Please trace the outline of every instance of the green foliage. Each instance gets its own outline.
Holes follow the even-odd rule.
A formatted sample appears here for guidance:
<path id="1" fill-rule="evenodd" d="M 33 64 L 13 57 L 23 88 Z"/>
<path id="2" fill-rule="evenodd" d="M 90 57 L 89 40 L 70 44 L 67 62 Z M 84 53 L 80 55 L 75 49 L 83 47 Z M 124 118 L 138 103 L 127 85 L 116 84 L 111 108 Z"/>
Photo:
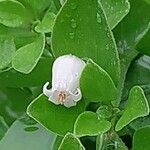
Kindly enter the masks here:
<path id="1" fill-rule="evenodd" d="M 98 135 L 96 141 L 96 150 L 109 149 L 124 150 L 128 150 L 128 149 L 127 147 L 116 132 L 111 132 L 113 133 L 102 134 Z"/>
<path id="2" fill-rule="evenodd" d="M 139 117 L 143 117 L 148 115 L 149 113 L 149 106 L 146 98 L 143 91 L 139 86 L 136 86 L 132 88 L 129 95 L 128 102 L 127 106 L 124 112 L 123 113 L 123 114 L 117 123 L 115 128 L 117 132 L 118 131 L 120 130 L 127 125 L 132 121 Z"/>
<path id="3" fill-rule="evenodd" d="M 135 132 L 133 140 L 133 150 L 143 150 L 143 148 L 146 150 L 150 149 L 149 148 L 149 144 L 150 134 L 149 135 L 150 131 L 150 127 L 145 127 L 147 128 L 143 128 Z"/>
<path id="4" fill-rule="evenodd" d="M 69 0 L 64 5 L 56 18 L 56 20 L 52 34 L 52 43 L 53 51 L 55 56 L 59 56 L 65 54 L 70 54 L 70 53 L 80 57 L 88 57 L 90 58 L 108 72 L 114 81 L 116 85 L 117 85 L 119 78 L 119 73 L 120 69 L 118 56 L 113 36 L 106 21 L 106 18 L 104 14 L 100 5 L 96 5 L 98 4 L 96 0 L 89 0 L 87 1 L 83 0 L 77 1 L 79 0 Z"/>
<path id="5" fill-rule="evenodd" d="M 13 68 L 18 71 L 26 74 L 30 73 L 34 68 L 37 64 L 43 52 L 44 48 L 44 43 L 45 45 L 44 38 L 46 38 L 42 35 L 40 35 L 38 39 L 34 40 L 36 41 L 32 43 L 24 46 L 17 50 L 13 58 L 12 63 Z"/>
<path id="6" fill-rule="evenodd" d="M 40 150 L 96 150 L 126 150 L 130 149 L 137 150 L 149 150 L 150 120 L 149 110 L 150 98 L 150 50 L 149 46 L 150 38 L 150 0 L 0 0 L 0 117 L 0 149 L 5 150 L 33 150 L 31 149 Z M 65 54 L 71 54 L 83 59 L 86 64 L 79 79 L 79 87 L 81 90 L 82 98 L 78 101 L 76 106 L 68 108 L 62 105 L 56 105 L 49 101 L 52 97 L 47 97 L 42 94 L 42 88 L 46 81 L 50 83 L 49 88 L 54 89 L 54 84 L 52 78 L 53 73 L 52 66 L 57 57 Z M 64 72 L 69 70 L 65 65 Z M 25 114 L 28 114 L 33 120 L 28 118 Z M 62 95 L 57 95 L 60 101 Z"/>
<path id="7" fill-rule="evenodd" d="M 0 58 L 0 70 L 8 66 L 11 62 L 16 49 L 15 47 L 14 40 L 11 38 L 7 38 L 9 39 L 0 39 L 0 55 L 1 53 Z"/>
<path id="8" fill-rule="evenodd" d="M 69 149 L 76 150 L 85 150 L 81 143 L 79 139 L 77 138 L 72 134 L 71 133 L 67 133 L 64 137 L 65 138 L 61 141 L 63 142 L 61 143 L 59 148 L 57 149 L 60 150 L 71 150 Z"/>
<path id="9" fill-rule="evenodd" d="M 29 106 L 27 110 L 28 115 L 30 116 L 39 122 L 47 128 L 52 131 L 55 132 L 60 135 L 64 135 L 68 132 L 72 132 L 73 130 L 74 123 L 78 115 L 85 110 L 84 101 L 85 100 L 81 100 L 76 107 L 68 108 L 70 109 L 63 107 L 65 106 L 58 106 L 48 101 L 46 96 L 42 95 L 41 95 L 33 101 Z"/>
<path id="10" fill-rule="evenodd" d="M 113 29 L 123 18 L 124 17 L 128 14 L 130 7 L 130 2 L 129 4 L 128 0 L 106 0 L 108 1 L 104 0 L 98 0 L 101 4 L 106 15 L 108 23 L 111 29 Z"/>
<path id="11" fill-rule="evenodd" d="M 102 102 L 107 103 L 116 99 L 117 95 L 117 90 L 111 78 L 108 73 L 95 63 L 91 60 L 88 60 L 87 64 L 81 76 L 80 82 L 81 84 L 81 88 L 83 92 L 84 97 L 90 102 Z M 107 92 L 109 88 L 109 93 L 107 93 Z M 94 86 L 91 86 L 92 85 Z"/>
<path id="12" fill-rule="evenodd" d="M 48 12 L 44 17 L 41 23 L 40 21 L 36 27 L 35 26 L 35 31 L 39 33 L 47 33 L 52 32 L 52 31 L 54 24 L 55 14 L 53 13 Z"/>
<path id="13" fill-rule="evenodd" d="M 0 1 L 0 23 L 1 23 L 7 26 L 12 27 L 17 27 L 23 25 L 23 26 L 30 22 L 30 18 L 31 19 L 28 12 L 22 4 L 16 1 L 7 0 L 4 0 Z"/>
<path id="14" fill-rule="evenodd" d="M 53 58 L 51 57 L 47 58 L 40 58 L 40 59 L 37 65 L 32 71 L 32 72 L 28 74 L 24 74 L 16 71 L 14 69 L 10 68 L 6 70 L 1 72 L 0 77 L 0 87 L 23 87 L 34 86 L 38 86 L 42 85 L 51 78 L 51 69 L 53 61 Z M 41 71 L 43 73 L 44 75 L 41 75 Z M 44 66 L 49 66 L 48 68 Z"/>
<path id="15" fill-rule="evenodd" d="M 78 116 L 78 117 L 75 123 L 74 128 L 74 134 L 79 137 L 86 136 L 96 136 L 96 135 L 104 133 L 108 131 L 111 127 L 111 123 L 106 120 L 102 118 L 98 118 L 97 114 L 93 112 L 90 112 L 86 111 L 82 113 Z"/>

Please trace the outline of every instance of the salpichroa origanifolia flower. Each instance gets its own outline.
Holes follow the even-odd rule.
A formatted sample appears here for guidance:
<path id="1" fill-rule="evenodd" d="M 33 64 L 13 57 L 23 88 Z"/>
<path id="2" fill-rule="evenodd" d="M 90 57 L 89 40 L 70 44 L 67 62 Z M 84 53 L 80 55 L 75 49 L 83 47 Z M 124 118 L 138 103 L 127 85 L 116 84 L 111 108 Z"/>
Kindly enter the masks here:
<path id="1" fill-rule="evenodd" d="M 79 86 L 79 82 L 81 74 L 86 64 L 85 63 L 83 60 L 73 55 L 65 55 L 57 58 L 54 62 L 52 70 L 52 88 L 50 89 L 47 88 L 49 84 L 49 82 L 46 83 L 43 87 L 43 92 L 48 98 L 49 96 L 49 100 L 57 105 L 61 104 L 67 107 L 75 106 L 78 101 L 82 98 L 82 94 Z"/>

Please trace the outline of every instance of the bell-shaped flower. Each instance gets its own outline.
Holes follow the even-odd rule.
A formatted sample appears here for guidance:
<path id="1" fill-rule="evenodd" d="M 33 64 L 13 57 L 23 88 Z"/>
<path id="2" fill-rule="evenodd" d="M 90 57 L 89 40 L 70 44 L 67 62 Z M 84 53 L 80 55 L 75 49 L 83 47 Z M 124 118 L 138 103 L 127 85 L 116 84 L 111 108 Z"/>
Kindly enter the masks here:
<path id="1" fill-rule="evenodd" d="M 82 94 L 79 86 L 79 82 L 81 74 L 85 66 L 85 62 L 81 59 L 75 56 L 71 55 L 65 55 L 57 58 L 54 62 L 52 70 L 52 88 L 50 89 L 48 89 L 49 82 L 46 83 L 43 88 L 43 92 L 48 98 L 49 96 L 49 100 L 57 105 L 61 104 L 67 107 L 75 106 L 78 101 L 82 98 Z"/>

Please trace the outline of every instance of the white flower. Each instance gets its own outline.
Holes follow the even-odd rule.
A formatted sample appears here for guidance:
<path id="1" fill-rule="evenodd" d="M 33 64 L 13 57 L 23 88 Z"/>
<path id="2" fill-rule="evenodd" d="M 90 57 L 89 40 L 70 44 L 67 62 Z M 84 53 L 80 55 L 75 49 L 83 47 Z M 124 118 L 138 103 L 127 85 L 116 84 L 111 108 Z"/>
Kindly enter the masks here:
<path id="1" fill-rule="evenodd" d="M 82 97 L 82 96 L 79 85 L 79 82 L 81 74 L 85 66 L 85 62 L 81 59 L 75 56 L 71 55 L 65 55 L 56 59 L 53 65 L 52 72 L 52 87 L 51 89 L 47 89 L 47 87 L 49 84 L 49 82 L 46 83 L 43 88 L 43 93 L 48 97 L 50 101 L 56 104 L 56 105 L 61 104 L 67 107 L 75 106 L 78 100 L 79 101 Z"/>

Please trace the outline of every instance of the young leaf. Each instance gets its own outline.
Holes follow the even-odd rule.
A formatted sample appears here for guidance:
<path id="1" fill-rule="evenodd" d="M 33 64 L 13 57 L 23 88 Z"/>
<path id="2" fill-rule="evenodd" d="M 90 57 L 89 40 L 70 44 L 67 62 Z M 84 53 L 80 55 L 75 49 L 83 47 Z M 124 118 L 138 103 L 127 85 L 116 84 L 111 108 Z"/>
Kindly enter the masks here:
<path id="1" fill-rule="evenodd" d="M 59 150 L 85 150 L 85 149 L 78 138 L 76 137 L 71 133 L 67 133 L 64 137 L 60 146 L 58 149 Z"/>
<path id="2" fill-rule="evenodd" d="M 52 34 L 52 44 L 53 52 L 56 57 L 66 54 L 73 54 L 79 57 L 88 57 L 90 58 L 108 72 L 111 77 L 116 85 L 118 84 L 119 75 L 120 71 L 120 67 L 119 63 L 118 54 L 116 48 L 115 42 L 112 34 L 107 23 L 105 16 L 101 8 L 102 7 L 98 5 L 97 0 L 87 0 L 89 1 L 81 0 L 67 0 L 59 13 L 56 18 L 55 23 Z"/>
<path id="3" fill-rule="evenodd" d="M 113 132 L 109 133 L 109 132 L 105 134 L 101 134 L 97 136 L 96 145 L 96 150 L 110 149 L 113 150 L 111 149 L 120 150 L 128 150 L 127 146 L 125 144 L 121 139 L 120 137 L 119 139 L 119 135 L 115 132 Z"/>
<path id="4" fill-rule="evenodd" d="M 5 39 L 4 38 L 0 38 L 0 70 L 6 67 L 8 67 L 8 66 L 11 62 L 14 54 L 16 50 L 13 38 L 9 38 Z"/>
<path id="5" fill-rule="evenodd" d="M 39 33 L 47 33 L 52 32 L 52 31 L 54 24 L 55 14 L 53 13 L 48 12 L 44 17 L 42 21 L 43 22 L 41 22 L 35 27 L 35 31 Z"/>
<path id="6" fill-rule="evenodd" d="M 144 127 L 146 128 L 142 128 L 135 132 L 134 136 L 133 137 L 133 150 L 144 150 L 142 149 L 146 150 L 149 150 L 150 145 L 149 147 L 150 132 L 150 127 Z"/>
<path id="7" fill-rule="evenodd" d="M 91 60 L 89 60 L 87 64 L 82 73 L 80 81 L 82 92 L 83 90 L 83 97 L 84 97 L 90 102 L 98 102 L 100 101 L 106 103 L 110 101 L 114 101 L 117 96 L 117 90 L 111 78 L 108 73 L 95 63 Z"/>
<path id="8" fill-rule="evenodd" d="M 51 79 L 51 72 L 52 70 L 53 58 L 51 57 L 47 58 L 41 58 L 38 63 L 35 67 L 32 72 L 28 74 L 24 74 L 17 71 L 12 68 L 11 68 L 0 73 L 0 87 L 24 87 L 39 86 L 44 85 L 44 83 Z M 42 75 L 41 73 L 42 71 Z M 46 66 L 48 67 L 45 67 Z"/>
<path id="9" fill-rule="evenodd" d="M 104 0 L 97 0 L 101 3 L 107 18 L 108 23 L 111 29 L 112 29 L 125 17 L 128 13 L 130 8 L 130 4 L 128 0 L 106 0 L 108 1 Z"/>
<path id="10" fill-rule="evenodd" d="M 78 117 L 75 123 L 74 128 L 74 134 L 79 137 L 86 136 L 96 136 L 96 135 L 104 133 L 108 131 L 111 127 L 111 123 L 108 121 L 104 119 L 100 118 L 98 118 L 97 114 L 93 112 L 89 112 L 87 111 L 82 113 L 78 116 Z"/>
<path id="11" fill-rule="evenodd" d="M 2 140 L 0 142 L 0 149 L 5 150 L 29 150 L 33 149 L 38 150 L 48 150 L 52 149 L 53 144 L 56 137 L 56 136 L 57 135 L 53 134 L 45 129 L 40 125 L 35 123 L 27 123 L 21 120 L 16 120 L 8 130 L 6 134 Z"/>
<path id="12" fill-rule="evenodd" d="M 37 64 L 43 52 L 45 44 L 45 39 L 44 35 L 40 35 L 33 43 L 26 45 L 17 50 L 13 59 L 12 64 L 14 69 L 22 73 L 23 73 L 27 74 L 31 72 Z"/>
<path id="13" fill-rule="evenodd" d="M 129 95 L 127 108 L 125 110 L 123 114 L 117 123 L 115 128 L 117 132 L 118 131 L 120 130 L 124 127 L 129 124 L 129 123 L 137 118 L 147 116 L 149 113 L 149 106 L 147 100 L 143 91 L 139 86 L 136 86 L 132 88 Z"/>
<path id="14" fill-rule="evenodd" d="M 35 119 L 36 120 L 44 126 L 50 130 L 60 135 L 64 135 L 68 132 L 72 132 L 73 130 L 74 123 L 78 115 L 85 110 L 84 101 L 82 100 L 79 102 L 78 102 L 77 106 L 71 107 L 72 108 L 67 108 L 63 106 L 56 105 L 48 101 L 47 97 L 43 95 L 41 95 L 33 101 L 28 107 L 27 111 L 28 115 Z"/>
<path id="15" fill-rule="evenodd" d="M 25 24 L 30 22 L 31 19 L 28 12 L 22 4 L 16 1 L 8 0 L 4 0 L 0 1 L 0 23 L 1 23 L 7 26 L 12 27 L 17 27 Z"/>

